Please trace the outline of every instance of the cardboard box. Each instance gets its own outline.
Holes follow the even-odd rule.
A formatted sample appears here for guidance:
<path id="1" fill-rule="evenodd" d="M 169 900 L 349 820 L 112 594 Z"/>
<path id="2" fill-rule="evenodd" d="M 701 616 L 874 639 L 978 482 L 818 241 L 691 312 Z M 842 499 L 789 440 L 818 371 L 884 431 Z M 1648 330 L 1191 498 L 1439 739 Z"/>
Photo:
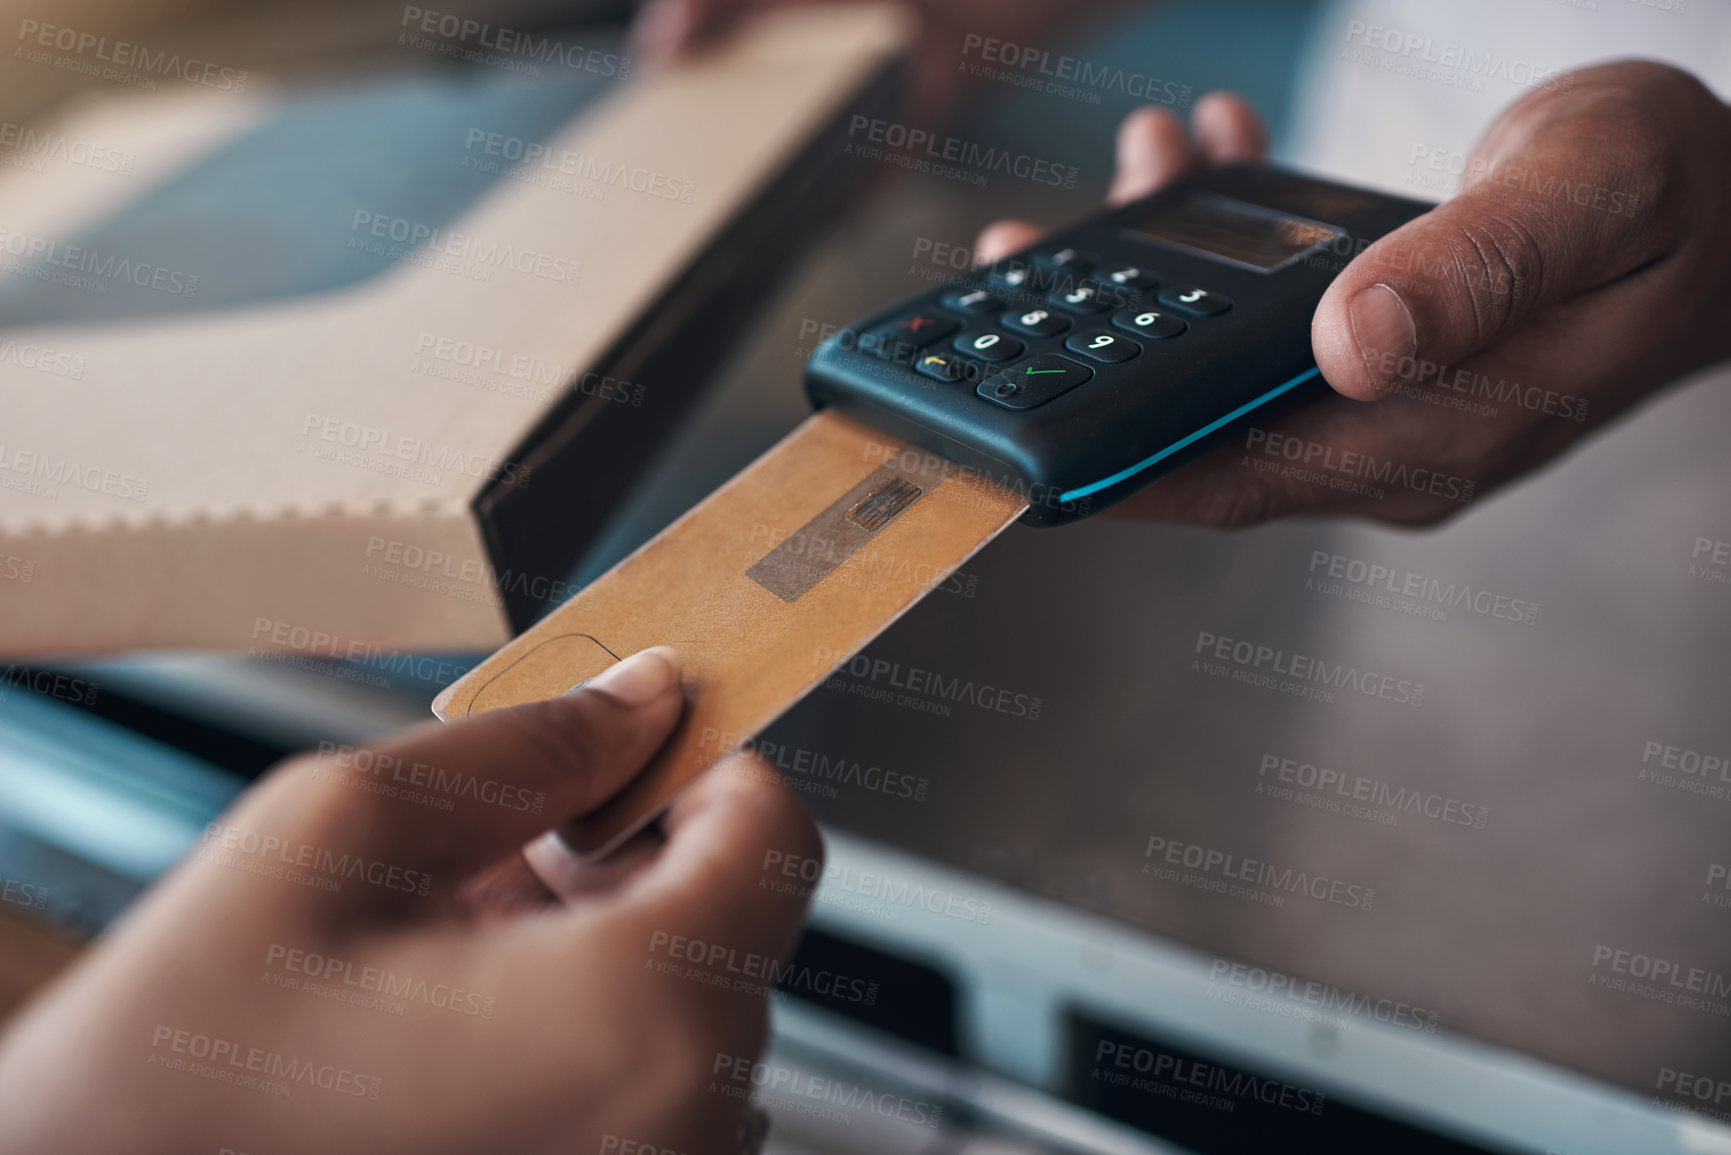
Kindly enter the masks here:
<path id="1" fill-rule="evenodd" d="M 463 110 L 434 125 L 444 160 L 469 172 L 474 201 L 418 216 L 333 195 L 315 180 L 291 193 L 272 185 L 285 134 L 345 136 L 360 122 L 340 93 L 318 99 L 187 87 L 147 97 L 105 98 L 52 126 L 69 144 L 42 154 L 42 166 L 0 165 L 0 317 L 0 601 L 0 650 L 20 655 L 184 646 L 353 658 L 385 650 L 494 648 L 570 592 L 561 581 L 796 249 L 865 177 L 843 146 L 854 114 L 883 115 L 909 28 L 894 9 L 851 7 L 778 13 L 698 61 L 608 82 L 551 133 L 496 131 L 488 117 Z M 345 158 L 378 187 L 391 188 L 394 138 L 382 131 Z M 283 199 L 235 225 L 229 190 L 238 173 Z M 500 84 L 496 106 L 532 120 L 548 107 L 535 88 Z M 387 91 L 362 110 L 388 127 L 397 111 Z M 286 227 L 303 208 L 319 220 Z"/>

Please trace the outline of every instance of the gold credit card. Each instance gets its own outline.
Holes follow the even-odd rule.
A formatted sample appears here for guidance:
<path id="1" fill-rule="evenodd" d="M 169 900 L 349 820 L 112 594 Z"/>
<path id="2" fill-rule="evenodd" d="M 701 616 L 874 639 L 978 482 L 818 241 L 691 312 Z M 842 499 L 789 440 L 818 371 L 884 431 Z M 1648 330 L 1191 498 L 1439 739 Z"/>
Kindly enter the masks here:
<path id="1" fill-rule="evenodd" d="M 1026 511 L 1022 495 L 830 409 L 814 415 L 734 478 L 569 601 L 448 687 L 434 702 L 434 712 L 446 720 L 560 695 L 632 653 L 661 644 L 676 648 L 683 661 L 687 706 L 675 732 L 645 770 L 600 810 L 566 825 L 561 833 L 578 853 L 602 856 L 648 822 L 702 772 L 760 732 Z"/>

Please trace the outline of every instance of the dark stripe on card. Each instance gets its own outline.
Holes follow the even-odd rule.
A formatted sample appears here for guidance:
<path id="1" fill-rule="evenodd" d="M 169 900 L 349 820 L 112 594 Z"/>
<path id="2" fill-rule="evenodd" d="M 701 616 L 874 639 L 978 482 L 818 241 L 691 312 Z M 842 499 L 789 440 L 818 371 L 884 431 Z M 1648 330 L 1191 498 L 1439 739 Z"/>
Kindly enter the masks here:
<path id="1" fill-rule="evenodd" d="M 908 453 L 906 465 L 899 461 L 879 468 L 769 552 L 746 572 L 749 578 L 787 603 L 795 602 L 871 542 L 875 535 L 911 506 L 948 473 L 950 468 L 939 469 L 934 478 L 931 466 L 936 459 L 928 455 Z"/>
<path id="2" fill-rule="evenodd" d="M 880 529 L 922 495 L 923 489 L 902 478 L 896 477 L 883 487 L 870 494 L 846 514 L 846 521 L 869 532 L 874 532 Z"/>

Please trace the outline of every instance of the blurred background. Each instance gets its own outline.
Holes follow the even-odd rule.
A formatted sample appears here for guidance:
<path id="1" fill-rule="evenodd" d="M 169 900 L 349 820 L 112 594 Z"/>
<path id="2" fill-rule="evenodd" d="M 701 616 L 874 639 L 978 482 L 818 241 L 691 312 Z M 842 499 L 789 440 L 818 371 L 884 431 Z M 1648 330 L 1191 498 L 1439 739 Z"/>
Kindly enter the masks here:
<path id="1" fill-rule="evenodd" d="M 943 1106 L 941 1126 L 811 1116 L 777 1103 L 771 1151 L 1731 1151 L 1724 1109 L 1667 1091 L 1663 1071 L 1731 1080 L 1731 891 L 1713 885 L 1731 859 L 1731 781 L 1706 794 L 1683 753 L 1731 756 L 1731 588 L 1700 561 L 1700 543 L 1731 540 L 1731 398 L 1718 371 L 1684 383 L 1552 466 L 1426 532 L 1311 520 L 1224 534 L 1101 517 L 1051 532 L 1015 527 L 868 649 L 878 666 L 832 678 L 764 736 L 830 836 L 833 863 L 801 960 L 879 984 L 869 1007 L 791 994 L 778 1005 L 774 1062 Z M 1056 226 L 1098 206 L 1110 177 L 1115 125 L 1145 98 L 1183 112 L 1207 90 L 1233 88 L 1264 111 L 1281 161 L 1413 197 L 1446 198 L 1479 131 L 1525 88 L 1497 70 L 1416 76 L 1365 50 L 1360 31 L 1373 23 L 1556 71 L 1613 55 L 1654 55 L 1691 69 L 1723 95 L 1731 81 L 1731 25 L 1716 11 L 1619 0 L 1437 5 L 1361 0 L 1174 0 L 1165 4 L 941 6 L 916 39 L 903 120 L 1075 169 L 1073 188 L 987 173 L 977 182 L 879 165 L 832 227 L 783 272 L 640 482 L 607 497 L 607 523 L 568 580 L 588 582 L 779 438 L 803 417 L 802 361 L 831 329 L 957 273 L 983 224 L 1008 215 Z M 426 718 L 433 693 L 478 655 L 452 654 L 431 678 L 373 663 L 154 652 L 75 662 L 44 653 L 14 660 L 94 687 L 85 702 L 10 673 L 0 688 L 0 877 L 30 887 L 31 901 L 0 902 L 0 1014 L 65 962 L 181 854 L 205 822 L 282 755 L 326 741 L 352 742 Z M 416 157 L 381 147 L 393 118 L 494 112 L 533 139 L 625 80 L 535 76 L 461 62 L 401 44 L 402 4 L 111 3 L 54 18 L 209 56 L 254 78 L 226 134 L 300 108 L 337 197 L 380 196 L 379 172 Z M 1419 708 L 1372 699 L 1303 700 L 1207 674 L 1194 664 L 1204 633 L 1387 671 L 1425 686 Z M 1151 871 L 1150 839 L 1263 860 L 1374 890 L 1374 904 L 1244 898 Z M 1207 1103 L 1113 1085 L 1098 1069 L 1103 1042 L 1244 1073 L 1325 1096 L 1314 1114 L 1217 1094 Z M 14 57 L 0 76 L 0 120 L 28 125 L 80 101 L 128 97 L 118 84 Z M 467 5 L 463 12 L 628 53 L 629 4 L 536 2 Z M 1702 969 L 1721 985 L 1691 1006 L 1603 984 L 1607 949 Z M 982 58 L 988 36 L 1160 83 L 1074 85 Z M 15 271 L 0 276 L 0 327 L 132 306 L 111 297 L 66 302 Z M 902 692 L 890 667 L 1001 687 L 1038 706 L 1011 714 Z M 237 306 L 298 276 L 285 248 L 282 265 L 215 287 Z M 1523 621 L 1449 602 L 1447 587 L 1536 606 Z M 1374 566 L 1433 593 L 1404 602 L 1359 577 Z M 1318 789 L 1320 768 L 1362 785 L 1356 799 Z M 0 28 L 47 16 L 7 0 Z"/>

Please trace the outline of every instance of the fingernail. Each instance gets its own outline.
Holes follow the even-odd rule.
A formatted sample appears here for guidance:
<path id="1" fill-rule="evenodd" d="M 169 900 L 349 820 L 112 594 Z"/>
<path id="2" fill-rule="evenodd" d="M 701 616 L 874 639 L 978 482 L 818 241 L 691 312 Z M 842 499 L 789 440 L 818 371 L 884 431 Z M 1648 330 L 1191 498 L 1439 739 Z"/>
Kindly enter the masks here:
<path id="1" fill-rule="evenodd" d="M 583 684 L 583 688 L 601 691 L 631 707 L 644 707 L 677 689 L 680 683 L 681 669 L 677 652 L 670 647 L 658 646 L 636 653 L 610 667 Z"/>
<path id="2" fill-rule="evenodd" d="M 1349 318 L 1354 337 L 1373 384 L 1379 389 L 1387 388 L 1403 370 L 1402 363 L 1413 357 L 1417 347 L 1416 328 L 1411 314 L 1398 294 L 1386 284 L 1379 283 L 1356 293 L 1349 302 Z"/>

